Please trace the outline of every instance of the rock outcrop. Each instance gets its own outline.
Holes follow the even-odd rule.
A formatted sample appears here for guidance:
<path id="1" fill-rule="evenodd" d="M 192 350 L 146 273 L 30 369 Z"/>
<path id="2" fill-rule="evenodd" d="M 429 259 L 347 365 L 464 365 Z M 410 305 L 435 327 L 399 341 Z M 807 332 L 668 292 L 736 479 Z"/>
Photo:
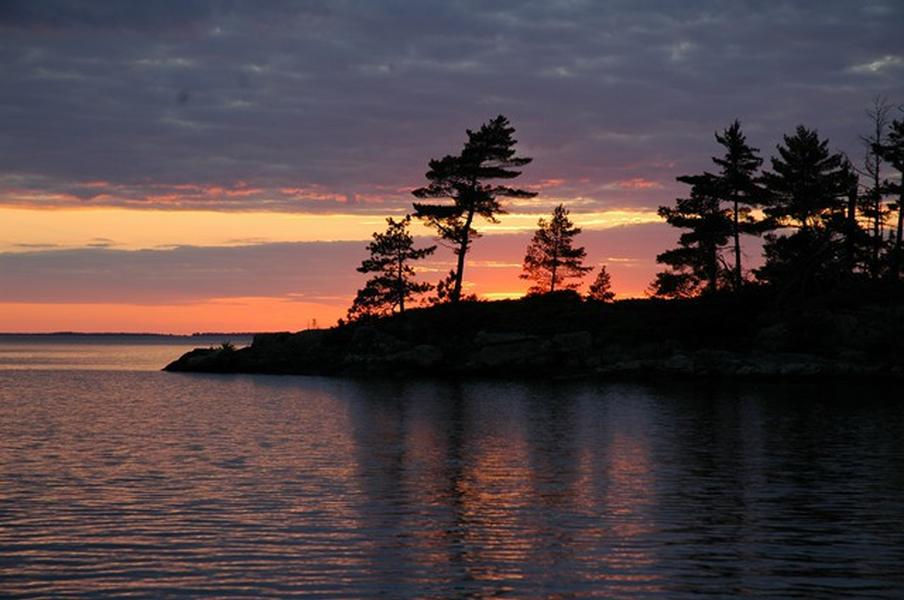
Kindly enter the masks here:
<path id="1" fill-rule="evenodd" d="M 847 377 L 900 378 L 904 375 L 904 310 L 897 306 L 869 306 L 792 315 L 768 313 L 754 303 L 740 307 L 736 301 L 630 301 L 608 304 L 581 301 L 576 295 L 565 295 L 498 302 L 471 302 L 413 310 L 400 315 L 321 330 L 257 335 L 248 348 L 225 347 L 193 350 L 165 367 L 168 371 L 269 373 L 374 376 L 447 376 L 474 375 L 494 377 L 543 378 L 584 376 L 675 377 L 806 378 Z"/>

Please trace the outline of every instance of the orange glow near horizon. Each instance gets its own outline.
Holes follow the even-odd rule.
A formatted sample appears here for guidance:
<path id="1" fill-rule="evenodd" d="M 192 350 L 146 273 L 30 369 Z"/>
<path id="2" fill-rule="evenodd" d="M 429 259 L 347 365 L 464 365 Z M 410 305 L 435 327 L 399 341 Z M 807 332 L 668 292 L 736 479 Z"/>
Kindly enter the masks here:
<path id="1" fill-rule="evenodd" d="M 365 244 L 373 232 L 385 228 L 383 214 L 338 214 L 141 210 L 118 208 L 13 208 L 0 206 L 0 252 L 14 258 L 19 253 L 85 248 L 104 250 L 166 249 L 181 246 L 242 246 L 278 242 L 353 241 Z M 271 292 L 249 279 L 248 291 L 258 297 L 232 298 L 200 296 L 186 303 L 150 304 L 138 295 L 118 303 L 81 301 L 67 302 L 66 288 L 50 301 L 13 300 L 0 289 L 0 332 L 36 332 L 77 331 L 191 333 L 199 331 L 294 331 L 309 327 L 315 318 L 319 326 L 331 326 L 344 315 L 353 298 L 355 287 L 329 294 L 333 297 L 315 302 L 296 302 L 291 296 L 318 296 L 319 289 L 299 289 L 290 294 Z M 519 211 L 504 215 L 500 224 L 479 227 L 485 237 L 468 257 L 464 290 L 488 301 L 522 297 L 530 284 L 519 278 L 525 233 L 533 231 L 542 213 L 523 212 Z M 617 297 L 643 297 L 653 266 L 653 250 L 647 258 L 611 256 L 622 249 L 597 249 L 588 253 L 588 266 L 608 265 Z M 652 211 L 612 210 L 571 214 L 575 223 L 587 231 L 600 231 L 622 226 L 659 222 L 659 217 Z M 453 263 L 450 251 L 440 248 L 433 260 L 419 267 L 422 280 L 434 282 L 447 273 Z M 415 223 L 414 234 L 432 238 L 432 232 Z M 118 291 L 123 284 L 111 279 L 107 288 Z M 595 275 L 595 270 L 583 281 L 583 292 Z M 345 268 L 345 263 L 324 268 Z M 104 299 L 103 288 L 95 296 Z M 347 264 L 350 272 L 358 264 Z"/>
<path id="2" fill-rule="evenodd" d="M 0 303 L 0 332 L 13 333 L 42 333 L 66 331 L 86 332 L 157 333 L 189 334 L 197 332 L 243 332 L 296 331 L 314 326 L 323 327 L 332 325 L 345 314 L 345 307 L 322 304 L 294 302 L 276 298 L 229 298 L 186 304 L 168 305 Z"/>
<path id="3" fill-rule="evenodd" d="M 45 333 L 65 331 L 84 332 L 158 333 L 189 334 L 202 331 L 229 332 L 296 331 L 312 327 L 330 327 L 346 316 L 346 311 L 352 300 L 350 296 L 333 304 L 294 301 L 284 298 L 259 297 L 243 298 L 220 298 L 181 304 L 159 304 L 155 305 L 90 303 L 36 303 L 0 302 L 0 333 Z M 505 272 L 471 269 L 463 291 L 475 294 L 482 300 L 516 299 L 524 296 L 530 283 L 517 278 L 521 269 L 509 268 Z M 619 271 L 617 265 L 609 270 L 617 280 L 620 276 L 623 284 L 616 288 L 618 299 L 643 297 L 647 282 L 643 279 L 632 280 L 630 274 Z M 584 292 L 591 281 L 587 277 L 580 291 Z M 503 291 L 493 291 L 501 285 L 509 286 Z"/>

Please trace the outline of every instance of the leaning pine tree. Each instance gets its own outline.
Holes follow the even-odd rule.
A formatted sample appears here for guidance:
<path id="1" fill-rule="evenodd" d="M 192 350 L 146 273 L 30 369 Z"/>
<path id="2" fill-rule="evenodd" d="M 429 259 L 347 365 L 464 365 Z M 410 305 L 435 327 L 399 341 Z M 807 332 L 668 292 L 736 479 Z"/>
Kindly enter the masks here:
<path id="1" fill-rule="evenodd" d="M 348 312 L 349 321 L 366 316 L 391 314 L 397 310 L 401 314 L 405 309 L 406 302 L 415 295 L 429 291 L 434 287 L 430 284 L 415 281 L 415 271 L 409 262 L 422 259 L 432 254 L 437 246 L 414 249 L 413 240 L 408 228 L 412 217 L 407 214 L 404 219 L 397 221 L 392 218 L 387 218 L 388 227 L 384 233 L 373 233 L 373 241 L 366 247 L 371 256 L 364 260 L 357 270 L 362 273 L 374 274 L 358 292 L 354 301 Z"/>
<path id="2" fill-rule="evenodd" d="M 535 284 L 529 289 L 528 294 L 541 294 L 554 292 L 558 289 L 576 289 L 581 282 L 568 282 L 572 279 L 580 279 L 593 268 L 582 266 L 586 253 L 583 247 L 573 247 L 574 237 L 582 231 L 568 219 L 569 211 L 561 204 L 554 209 L 551 221 L 541 218 L 538 223 L 539 227 L 528 247 L 524 260 L 521 278 L 532 280 Z"/>
<path id="3" fill-rule="evenodd" d="M 449 244 L 457 258 L 457 264 L 445 286 L 449 289 L 442 298 L 454 303 L 460 301 L 466 256 L 474 239 L 480 236 L 474 228 L 475 217 L 481 217 L 493 223 L 498 222 L 496 216 L 505 212 L 499 201 L 500 197 L 521 198 L 533 198 L 537 193 L 493 183 L 491 181 L 513 179 L 522 173 L 516 169 L 531 162 L 531 158 L 515 156 L 516 141 L 512 136 L 514 129 L 506 118 L 501 115 L 481 126 L 477 131 L 467 130 L 468 141 L 459 155 L 448 155 L 441 159 L 431 159 L 426 177 L 431 183 L 412 192 L 418 199 L 439 198 L 451 199 L 451 203 L 437 204 L 414 203 L 414 215 L 437 232 L 439 241 Z"/>

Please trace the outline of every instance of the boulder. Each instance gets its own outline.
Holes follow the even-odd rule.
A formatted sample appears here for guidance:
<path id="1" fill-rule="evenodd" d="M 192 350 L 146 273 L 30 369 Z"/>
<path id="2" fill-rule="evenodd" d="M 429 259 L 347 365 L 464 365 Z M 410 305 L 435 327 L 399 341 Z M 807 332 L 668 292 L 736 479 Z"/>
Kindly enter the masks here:
<path id="1" fill-rule="evenodd" d="M 237 350 L 227 347 L 218 348 L 197 348 L 185 354 L 165 367 L 164 371 L 185 372 L 230 372 L 241 370 L 250 353 L 250 348 L 244 348 Z"/>
<path id="2" fill-rule="evenodd" d="M 385 332 L 380 331 L 372 326 L 360 326 L 353 333 L 350 345 L 350 352 L 355 353 L 378 355 L 392 353 L 401 351 L 406 348 L 406 344 L 397 338 Z"/>
<path id="3" fill-rule="evenodd" d="M 687 374 L 694 372 L 695 363 L 692 359 L 684 354 L 674 354 L 663 362 L 662 365 L 663 370 L 676 373 Z"/>
<path id="4" fill-rule="evenodd" d="M 493 332 L 479 331 L 474 338 L 474 345 L 478 347 L 508 344 L 514 344 L 538 340 L 537 336 L 518 332 Z"/>
<path id="5" fill-rule="evenodd" d="M 442 362 L 443 354 L 441 350 L 437 346 L 423 344 L 412 348 L 387 355 L 375 361 L 393 367 L 429 369 L 438 365 Z"/>
<path id="6" fill-rule="evenodd" d="M 551 346 L 554 351 L 572 354 L 584 355 L 592 349 L 593 341 L 592 335 L 586 331 L 579 331 L 555 334 L 551 340 Z"/>
<path id="7" fill-rule="evenodd" d="M 211 348 L 196 348 L 184 354 L 164 367 L 164 371 L 182 372 L 201 371 L 208 370 L 204 368 L 211 363 L 218 350 Z"/>
<path id="8" fill-rule="evenodd" d="M 283 347 L 294 334 L 287 332 L 277 332 L 275 333 L 263 333 L 254 335 L 252 342 L 252 346 L 257 350 L 266 352 L 267 351 Z"/>
<path id="9" fill-rule="evenodd" d="M 549 343 L 543 340 L 535 339 L 523 339 L 525 340 L 509 343 L 500 343 L 481 347 L 474 353 L 469 362 L 470 367 L 480 369 L 505 367 L 510 368 L 515 367 L 540 366 L 550 363 L 549 350 Z"/>

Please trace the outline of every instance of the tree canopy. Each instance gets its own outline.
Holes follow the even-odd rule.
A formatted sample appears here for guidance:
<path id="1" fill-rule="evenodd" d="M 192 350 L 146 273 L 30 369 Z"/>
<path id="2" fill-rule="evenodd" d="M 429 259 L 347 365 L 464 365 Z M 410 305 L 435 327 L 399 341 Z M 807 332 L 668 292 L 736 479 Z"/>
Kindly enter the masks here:
<path id="1" fill-rule="evenodd" d="M 884 187 L 887 193 L 898 194 L 898 200 L 890 208 L 897 212 L 897 221 L 894 234 L 890 273 L 894 279 L 899 279 L 904 263 L 904 119 L 895 119 L 892 123 L 885 141 L 875 146 L 877 153 L 883 160 L 892 165 L 899 174 L 899 179 L 897 183 L 886 181 Z"/>
<path id="2" fill-rule="evenodd" d="M 757 182 L 757 172 L 762 163 L 757 150 L 747 143 L 739 122 L 735 120 L 728 128 L 715 134 L 715 140 L 726 150 L 721 157 L 712 157 L 712 161 L 720 168 L 718 174 L 708 173 L 680 176 L 676 179 L 691 186 L 690 198 L 676 200 L 675 207 L 659 207 L 659 214 L 672 226 L 690 230 L 679 237 L 678 247 L 657 255 L 657 262 L 667 265 L 668 269 L 659 273 L 651 286 L 654 295 L 666 297 L 684 297 L 717 291 L 723 284 L 730 281 L 735 290 L 740 289 L 744 281 L 740 238 L 742 234 L 761 234 L 763 226 L 753 217 L 752 209 L 762 203 L 763 193 Z M 733 266 L 729 267 L 721 252 L 729 240 L 733 240 Z"/>
<path id="3" fill-rule="evenodd" d="M 370 256 L 363 260 L 357 271 L 373 275 L 358 292 L 348 312 L 348 319 L 353 320 L 368 315 L 380 315 L 389 314 L 397 310 L 401 313 L 405 310 L 406 301 L 416 295 L 433 289 L 432 284 L 415 281 L 415 269 L 409 263 L 425 258 L 433 253 L 437 247 L 415 248 L 409 229 L 411 217 L 407 215 L 398 222 L 391 217 L 386 219 L 388 226 L 384 233 L 374 232 L 372 241 L 367 246 Z"/>
<path id="4" fill-rule="evenodd" d="M 482 125 L 477 131 L 466 130 L 468 139 L 460 153 L 429 161 L 429 170 L 426 174 L 429 185 L 413 190 L 412 194 L 419 199 L 449 199 L 451 203 L 431 204 L 414 202 L 414 216 L 436 231 L 439 240 L 452 248 L 457 258 L 451 289 L 446 296 L 454 303 L 460 300 L 466 256 L 473 241 L 480 236 L 474 226 L 476 216 L 491 222 L 498 222 L 497 216 L 506 213 L 499 198 L 533 198 L 537 193 L 500 184 L 494 181 L 516 179 L 521 173 L 519 168 L 531 162 L 532 158 L 516 156 L 514 130 L 505 116 L 499 116 Z"/>
<path id="5" fill-rule="evenodd" d="M 740 238 L 741 234 L 761 234 L 761 228 L 752 215 L 752 209 L 761 203 L 763 194 L 757 183 L 757 172 L 763 161 L 758 155 L 759 150 L 749 145 L 741 129 L 739 121 L 736 120 L 720 134 L 715 134 L 716 141 L 726 149 L 722 157 L 712 157 L 713 162 L 720 167 L 720 173 L 714 178 L 720 199 L 731 204 L 734 263 L 732 277 L 735 289 L 739 289 L 743 283 L 742 256 Z"/>
<path id="6" fill-rule="evenodd" d="M 679 236 L 678 247 L 657 255 L 656 261 L 667 266 L 667 270 L 659 273 L 651 286 L 654 295 L 664 297 L 687 297 L 697 295 L 705 291 L 711 293 L 716 291 L 728 272 L 720 253 L 733 234 L 733 222 L 730 211 L 721 207 L 719 194 L 720 190 L 718 177 L 708 173 L 700 175 L 678 177 L 679 181 L 692 185 L 689 198 L 677 198 L 675 207 L 661 206 L 657 212 L 672 226 L 688 230 Z"/>
<path id="7" fill-rule="evenodd" d="M 777 147 L 778 156 L 771 159 L 772 170 L 762 175 L 768 194 L 766 212 L 776 228 L 781 228 L 782 233 L 768 235 L 765 247 L 766 264 L 756 272 L 758 277 L 767 282 L 787 287 L 798 287 L 800 292 L 811 290 L 813 283 L 834 280 L 845 271 L 845 237 L 854 234 L 849 229 L 858 225 L 849 218 L 849 198 L 857 180 L 844 155 L 828 150 L 828 140 L 820 139 L 816 131 L 798 125 L 794 135 L 784 135 L 784 144 Z"/>
<path id="8" fill-rule="evenodd" d="M 606 265 L 601 265 L 596 278 L 589 288 L 588 299 L 604 302 L 611 302 L 615 296 L 611 286 L 611 277 L 607 269 Z"/>
<path id="9" fill-rule="evenodd" d="M 586 256 L 585 248 L 573 246 L 575 236 L 582 231 L 568 219 L 569 211 L 561 204 L 554 209 L 551 220 L 541 218 L 538 222 L 538 227 L 527 249 L 523 264 L 523 271 L 520 278 L 532 280 L 535 284 L 529 289 L 529 294 L 541 294 L 563 289 L 576 289 L 581 283 L 568 281 L 575 279 L 579 280 L 593 268 L 583 266 L 583 261 Z"/>
<path id="10" fill-rule="evenodd" d="M 862 216 L 869 226 L 868 253 L 868 269 L 871 277 L 876 280 L 883 272 L 882 255 L 886 245 L 883 232 L 890 210 L 884 200 L 890 191 L 883 183 L 882 176 L 885 162 L 881 150 L 887 143 L 887 137 L 891 107 L 882 96 L 874 98 L 872 105 L 865 112 L 870 121 L 871 131 L 866 135 L 859 136 L 866 149 L 861 172 L 867 179 L 868 185 L 858 199 L 859 208 Z"/>
<path id="11" fill-rule="evenodd" d="M 829 152 L 828 141 L 820 139 L 817 131 L 798 126 L 794 135 L 784 135 L 784 144 L 776 146 L 780 156 L 771 158 L 772 171 L 764 173 L 763 180 L 768 189 L 768 199 L 765 211 L 779 226 L 803 229 L 825 228 L 833 216 L 846 211 L 843 199 L 848 195 L 850 174 L 845 167 L 845 159 L 842 154 Z"/>

